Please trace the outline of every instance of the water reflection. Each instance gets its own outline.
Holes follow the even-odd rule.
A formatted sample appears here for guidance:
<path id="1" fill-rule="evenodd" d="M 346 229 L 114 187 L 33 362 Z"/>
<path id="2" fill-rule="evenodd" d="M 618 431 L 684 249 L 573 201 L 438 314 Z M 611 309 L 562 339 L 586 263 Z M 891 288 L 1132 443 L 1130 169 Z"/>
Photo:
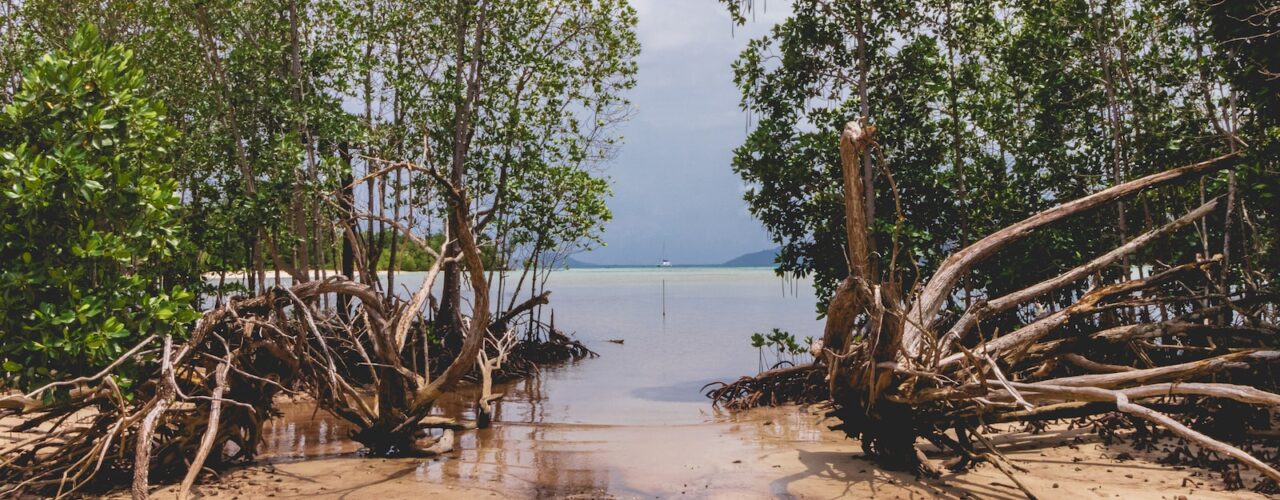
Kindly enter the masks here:
<path id="1" fill-rule="evenodd" d="M 369 478 L 411 493 L 415 482 L 478 486 L 510 496 L 542 497 L 669 496 L 695 491 L 769 491 L 768 478 L 741 465 L 798 443 L 815 443 L 830 433 L 816 423 L 818 418 L 800 409 L 762 410 L 732 415 L 715 412 L 698 391 L 710 380 L 730 380 L 755 369 L 758 354 L 746 341 L 751 332 L 780 327 L 801 338 L 821 331 L 812 311 L 813 295 L 779 296 L 778 280 L 769 270 L 685 269 L 674 271 L 631 270 L 573 271 L 553 275 L 557 324 L 566 326 L 602 357 L 544 369 L 541 376 L 494 388 L 506 395 L 496 406 L 492 428 L 457 433 L 456 451 L 437 459 L 368 460 L 355 457 L 360 445 L 348 439 L 349 425 L 306 403 L 283 403 L 281 416 L 268 422 L 260 457 L 275 462 L 322 458 L 352 461 L 339 469 L 372 473 Z M 440 402 L 437 414 L 472 421 L 476 389 L 463 389 Z M 407 272 L 397 279 L 409 283 L 419 277 Z M 626 339 L 623 345 L 606 342 L 618 338 Z"/>
<path id="2" fill-rule="evenodd" d="M 456 450 L 447 456 L 435 459 L 399 459 L 388 461 L 388 467 L 415 466 L 411 477 L 416 481 L 443 483 L 462 480 L 492 485 L 506 491 L 522 491 L 535 496 L 559 496 L 579 494 L 599 494 L 610 490 L 609 470 L 597 467 L 590 450 L 605 446 L 606 438 L 582 440 L 574 436 L 585 426 L 546 423 L 543 403 L 542 380 L 535 378 L 496 387 L 506 395 L 495 407 L 494 427 L 459 433 Z M 265 426 L 260 458 L 268 462 L 288 462 L 329 457 L 358 457 L 359 444 L 347 438 L 352 426 L 307 402 L 286 401 L 280 404 L 281 415 L 270 420 Z M 436 414 L 466 420 L 474 418 L 475 389 L 465 388 L 443 399 Z"/>
<path id="3" fill-rule="evenodd" d="M 283 402 L 277 405 L 282 414 L 268 421 L 264 426 L 264 438 L 259 450 L 259 458 L 272 461 L 293 460 L 355 453 L 359 448 L 358 444 L 348 439 L 348 431 L 353 428 L 344 421 L 316 408 L 313 403 Z"/>
<path id="4" fill-rule="evenodd" d="M 358 445 L 346 438 L 350 425 L 306 403 L 292 402 L 281 404 L 282 416 L 271 420 L 265 427 L 266 436 L 260 452 L 266 462 L 286 462 L 327 457 L 352 461 L 352 467 L 370 467 L 372 476 L 388 478 L 412 492 L 412 482 L 477 485 L 497 491 L 531 497 L 667 496 L 696 485 L 699 489 L 741 487 L 760 477 L 735 477 L 734 464 L 796 443 L 819 442 L 827 432 L 810 412 L 795 408 L 759 410 L 733 414 L 707 413 L 706 423 L 658 426 L 569 424 L 546 420 L 546 402 L 541 379 L 531 379 L 500 387 L 506 396 L 496 407 L 492 428 L 459 433 L 455 451 L 442 458 L 374 460 L 358 458 Z M 474 394 L 465 389 L 443 401 L 437 414 L 471 420 Z"/>

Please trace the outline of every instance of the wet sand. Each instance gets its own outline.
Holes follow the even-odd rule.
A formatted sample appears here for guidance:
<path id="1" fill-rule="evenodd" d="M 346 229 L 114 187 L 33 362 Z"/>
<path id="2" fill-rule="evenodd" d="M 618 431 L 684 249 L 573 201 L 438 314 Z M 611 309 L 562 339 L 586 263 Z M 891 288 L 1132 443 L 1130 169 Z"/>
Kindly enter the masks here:
<path id="1" fill-rule="evenodd" d="M 338 438 L 343 429 L 326 418 L 301 419 L 302 404 L 274 423 L 262 463 L 225 473 L 220 479 L 197 486 L 198 495 L 211 498 L 506 498 L 937 498 L 1025 498 L 1011 481 L 990 465 L 936 479 L 921 480 L 910 474 L 885 471 L 861 458 L 858 443 L 817 424 L 821 416 L 796 406 L 753 410 L 736 415 L 714 416 L 706 423 L 668 426 L 595 426 L 591 425 L 500 423 L 489 429 L 461 434 L 457 451 L 432 459 L 387 459 L 359 457 L 349 442 Z M 1008 457 L 1029 471 L 1018 478 L 1041 498 L 1261 498 L 1248 490 L 1227 492 L 1220 480 L 1199 469 L 1162 466 L 1151 457 L 1119 443 L 1104 447 L 1089 431 L 1059 429 L 1038 434 L 1010 433 L 992 438 Z M 173 494 L 171 485 L 155 492 L 162 498 Z"/>
<path id="2" fill-rule="evenodd" d="M 385 459 L 360 457 L 343 424 L 307 403 L 282 403 L 283 416 L 268 422 L 258 464 L 231 471 L 198 487 L 201 494 L 212 498 L 501 498 L 837 498 L 841 497 L 928 498 L 935 497 L 1024 498 L 1011 481 L 990 465 L 935 480 L 920 481 L 911 474 L 888 472 L 861 458 L 860 444 L 826 428 L 819 415 L 801 407 L 768 408 L 735 414 L 717 413 L 699 391 L 708 381 L 733 379 L 758 369 L 761 355 L 747 340 L 751 332 L 780 328 L 798 336 L 820 335 L 822 324 L 815 316 L 810 282 L 780 282 L 769 269 L 677 268 L 582 270 L 555 273 L 552 278 L 557 325 L 570 330 L 601 357 L 544 369 L 540 377 L 497 389 L 507 394 L 496 409 L 493 428 L 459 433 L 454 452 L 434 459 Z M 1200 470 L 1171 468 L 1122 445 L 1102 447 L 1091 433 L 1060 430 L 1037 435 L 1014 433 L 994 437 L 1006 455 L 1030 471 L 1019 478 L 1041 498 L 1149 498 L 1252 497 L 1249 491 L 1224 492 L 1222 481 Z M 475 393 L 465 390 L 440 405 L 441 414 L 470 420 Z M 413 289 L 416 273 L 404 273 L 400 279 Z M 172 486 L 160 490 L 160 498 L 171 497 Z M 1123 452 L 1137 458 L 1117 462 Z M 609 343 L 608 339 L 625 339 L 625 345 Z"/>

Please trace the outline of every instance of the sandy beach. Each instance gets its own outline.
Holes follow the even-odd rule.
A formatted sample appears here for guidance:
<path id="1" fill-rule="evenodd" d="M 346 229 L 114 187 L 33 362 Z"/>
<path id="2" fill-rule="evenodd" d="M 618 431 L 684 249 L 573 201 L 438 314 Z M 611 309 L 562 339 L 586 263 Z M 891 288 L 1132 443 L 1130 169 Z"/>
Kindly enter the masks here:
<path id="1" fill-rule="evenodd" d="M 269 428 L 268 446 L 280 446 L 264 456 L 264 463 L 225 472 L 219 479 L 196 486 L 196 493 L 205 498 L 482 498 L 865 498 L 1026 498 L 1009 479 L 989 464 L 936 479 L 919 479 L 912 474 L 886 471 L 862 458 L 858 443 L 817 424 L 821 417 L 810 409 L 793 406 L 754 410 L 704 424 L 673 426 L 506 425 L 461 435 L 459 449 L 445 457 L 426 459 L 359 458 L 348 443 L 325 442 L 337 430 L 325 420 L 302 422 L 281 420 Z M 1040 498 L 1262 498 L 1249 490 L 1227 491 L 1219 477 L 1204 470 L 1156 463 L 1160 452 L 1142 452 L 1120 443 L 1105 446 L 1088 430 L 1058 428 L 1038 434 L 1011 432 L 993 438 L 999 449 L 1027 471 L 1017 477 Z M 159 499 L 173 495 L 173 485 L 154 490 Z"/>
<path id="2" fill-rule="evenodd" d="M 734 413 L 715 410 L 699 389 L 708 382 L 754 371 L 757 353 L 739 334 L 759 324 L 773 324 L 796 332 L 815 328 L 809 293 L 779 300 L 770 270 L 678 270 L 576 270 L 557 276 L 558 320 L 574 325 L 577 337 L 599 352 L 599 358 L 544 368 L 540 376 L 495 388 L 505 394 L 488 429 L 458 433 L 454 452 L 431 459 L 359 457 L 359 444 L 347 438 L 348 425 L 305 401 L 278 401 L 282 415 L 267 422 L 257 464 L 222 472 L 217 480 L 207 474 L 197 493 L 210 498 L 440 498 L 883 498 L 1024 498 L 1021 490 L 990 464 L 935 479 L 919 479 L 912 474 L 888 471 L 862 457 L 861 444 L 827 428 L 819 407 L 784 406 Z M 1227 491 L 1220 475 L 1203 470 L 1159 464 L 1163 450 L 1139 451 L 1121 442 L 1105 445 L 1088 429 L 1068 429 L 1064 422 L 1041 434 L 1011 431 L 991 436 L 1001 451 L 1028 471 L 1017 476 L 1039 498 L 1257 498 L 1250 490 Z M 441 403 L 438 413 L 470 422 L 477 389 L 467 386 Z M 172 497 L 174 486 L 157 487 L 158 498 Z M 667 316 L 661 315 L 661 290 L 665 280 Z M 1246 487 L 1252 487 L 1255 477 L 1244 471 Z M 623 345 L 606 342 L 613 337 L 626 337 Z M 934 454 L 939 463 L 954 457 Z"/>

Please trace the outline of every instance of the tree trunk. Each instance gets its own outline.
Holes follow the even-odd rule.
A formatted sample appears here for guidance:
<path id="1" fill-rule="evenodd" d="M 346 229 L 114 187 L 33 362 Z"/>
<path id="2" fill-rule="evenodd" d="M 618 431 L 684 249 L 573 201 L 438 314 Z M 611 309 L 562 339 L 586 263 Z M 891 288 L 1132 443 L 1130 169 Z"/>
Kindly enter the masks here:
<path id="1" fill-rule="evenodd" d="M 353 229 L 358 227 L 354 206 L 354 176 L 349 143 L 343 142 L 339 146 L 339 155 L 343 164 L 342 185 L 342 192 L 338 200 L 341 216 L 346 219 Z M 355 267 L 353 245 L 350 238 L 342 237 L 341 262 L 341 273 L 347 280 L 355 281 L 354 271 Z M 338 314 L 344 323 L 349 321 L 350 298 L 345 295 L 338 295 Z"/>
<path id="2" fill-rule="evenodd" d="M 856 122 L 849 122 L 840 136 L 840 144 L 848 253 L 849 276 L 839 285 L 828 306 L 826 325 L 824 329 L 823 346 L 828 354 L 827 359 L 828 365 L 833 365 L 836 357 L 844 354 L 850 344 L 854 321 L 865 309 L 864 295 L 872 283 L 866 205 L 862 203 L 863 189 L 862 173 L 859 168 L 859 161 L 874 132 L 874 127 Z"/>
<path id="3" fill-rule="evenodd" d="M 859 74 L 858 83 L 859 104 L 860 114 L 864 121 L 870 119 L 868 83 L 869 73 L 867 62 L 866 24 L 872 12 L 868 2 L 860 2 L 858 14 L 856 20 L 856 36 Z M 860 183 L 862 187 L 865 220 L 869 223 L 875 221 L 874 167 L 869 149 L 863 148 L 861 152 L 862 172 Z M 867 238 L 867 247 L 870 253 L 875 253 L 875 243 L 874 238 Z M 868 261 L 870 271 L 875 272 L 877 267 L 876 263 Z M 848 182 L 848 174 L 845 181 Z"/>
<path id="4" fill-rule="evenodd" d="M 309 218 L 306 213 L 308 205 L 305 192 L 301 187 L 304 177 L 295 170 L 295 179 L 294 198 L 291 204 L 294 220 L 294 258 L 293 266 L 297 269 L 297 273 L 292 273 L 295 280 L 307 281 L 311 264 L 307 238 L 308 232 L 307 223 Z M 290 27 L 289 40 L 291 57 L 289 68 L 293 80 L 293 103 L 299 110 L 303 109 L 303 82 L 300 57 L 299 36 L 299 25 L 296 1 L 290 1 L 289 6 L 289 17 Z M 295 132 L 301 141 L 307 156 L 308 165 L 313 164 L 314 158 L 304 113 L 294 123 Z"/>
<path id="5" fill-rule="evenodd" d="M 443 279 L 440 302 L 435 319 L 435 329 L 445 348 L 450 352 L 458 352 L 461 348 L 463 341 L 460 321 L 461 295 L 461 267 L 456 258 L 462 251 L 454 236 L 455 241 L 448 244 L 442 257 L 449 260 L 445 262 L 442 269 Z M 451 209 L 448 213 L 448 224 L 452 227 L 456 227 L 456 212 Z"/>

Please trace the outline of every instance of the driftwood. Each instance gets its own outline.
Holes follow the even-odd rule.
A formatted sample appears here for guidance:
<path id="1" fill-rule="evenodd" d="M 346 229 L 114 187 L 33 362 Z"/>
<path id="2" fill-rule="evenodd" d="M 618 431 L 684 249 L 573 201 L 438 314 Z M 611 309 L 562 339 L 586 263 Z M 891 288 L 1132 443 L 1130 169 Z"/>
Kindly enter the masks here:
<path id="1" fill-rule="evenodd" d="M 701 388 L 716 404 L 730 410 L 738 410 L 787 403 L 817 403 L 827 399 L 828 392 L 825 367 L 814 364 L 803 365 L 773 369 L 754 376 L 745 376 L 731 383 L 713 382 Z"/>
<path id="2" fill-rule="evenodd" d="M 494 410 L 494 403 L 502 398 L 503 394 L 493 392 L 494 376 L 495 371 L 501 369 L 506 362 L 518 340 L 514 334 L 508 331 L 495 338 L 487 340 L 487 344 L 492 349 L 482 349 L 477 360 L 478 368 L 481 374 L 481 395 L 477 403 L 476 413 L 477 427 L 484 428 L 489 426 Z"/>
<path id="3" fill-rule="evenodd" d="M 76 382 L 81 388 L 63 397 L 45 399 L 58 386 L 3 398 L 9 413 L 22 421 L 11 431 L 34 434 L 6 450 L 0 465 L 0 495 L 40 491 L 58 496 L 73 493 L 97 478 L 109 485 L 111 475 L 131 470 L 134 497 L 146 497 L 151 472 L 168 475 L 186 471 L 178 496 L 185 496 L 206 463 L 214 466 L 252 459 L 265 422 L 272 416 L 272 397 L 282 391 L 305 393 L 315 398 L 320 407 L 361 429 L 354 437 L 375 453 L 412 453 L 435 443 L 420 443 L 414 434 L 431 424 L 419 425 L 412 419 L 424 417 L 434 399 L 422 399 L 417 407 L 405 401 L 368 403 L 355 375 L 364 368 L 347 365 L 340 345 L 370 344 L 372 360 L 387 367 L 379 371 L 378 393 L 387 385 L 405 387 L 417 396 L 430 387 L 422 377 L 403 369 L 393 356 L 382 357 L 375 336 L 390 338 L 393 331 L 383 315 L 382 295 L 364 285 L 332 277 L 286 288 L 274 288 L 255 298 L 232 302 L 204 314 L 185 343 L 176 344 L 166 336 L 160 349 L 130 351 L 120 360 L 148 366 L 142 355 L 158 353 L 160 359 L 147 383 L 135 389 L 133 401 L 123 399 L 110 374 Z M 327 293 L 358 297 L 366 328 L 353 328 L 338 321 L 336 315 L 319 315 L 314 308 Z M 404 431 L 374 437 L 372 429 L 402 426 Z M 441 394 L 448 381 L 438 378 L 433 389 Z M 474 355 L 464 363 L 469 367 L 476 361 Z"/>
<path id="4" fill-rule="evenodd" d="M 53 383 L 29 392 L 0 396 L 0 416 L 6 419 L 8 441 L 0 442 L 0 498 L 33 494 L 61 497 L 92 488 L 130 483 L 134 498 L 146 498 L 153 477 L 181 478 L 178 496 L 186 499 L 203 470 L 254 459 L 264 424 L 275 414 L 273 399 L 280 392 L 305 396 L 353 429 L 350 438 L 362 444 L 369 455 L 437 455 L 454 449 L 455 432 L 487 425 L 500 394 L 494 395 L 491 384 L 528 359 L 577 359 L 595 354 L 550 326 L 529 329 L 547 338 L 545 342 L 516 338 L 506 327 L 534 306 L 547 303 L 548 292 L 497 318 L 502 335 L 491 334 L 489 289 L 467 194 L 450 180 L 433 172 L 457 217 L 451 219 L 442 245 L 457 245 L 461 250 L 457 257 L 448 257 L 419 238 L 409 239 L 437 258 L 422 285 L 406 300 L 381 292 L 370 272 L 358 282 L 341 277 L 295 281 L 295 286 L 269 288 L 253 298 L 234 299 L 203 314 L 185 338 L 149 336 L 96 375 Z M 464 266 L 473 292 L 470 315 L 464 319 L 464 338 L 457 351 L 427 353 L 428 327 L 421 310 L 431 301 L 431 287 L 442 266 L 455 260 Z M 431 415 L 437 401 L 478 370 L 483 381 L 477 423 L 460 422 Z M 139 376 L 129 399 L 117 386 L 117 370 L 127 366 Z M 348 220 L 345 233 L 355 255 L 368 255 Z M 340 303 L 341 310 L 323 309 L 322 303 Z M 397 168 L 429 169 L 400 162 Z"/>
<path id="5" fill-rule="evenodd" d="M 917 290 L 900 290 L 896 268 L 877 272 L 867 252 L 869 237 L 858 158 L 869 148 L 875 148 L 874 128 L 856 120 L 846 126 L 840 137 L 850 276 L 838 285 L 830 301 L 823 338 L 806 373 L 822 372 L 835 427 L 860 440 L 865 453 L 885 466 L 936 476 L 938 470 L 916 447 L 920 438 L 962 456 L 961 466 L 982 455 L 1016 481 L 1015 466 L 1001 459 L 982 434 L 988 424 L 1086 417 L 1116 412 L 1148 423 L 1190 443 L 1251 468 L 1267 482 L 1280 481 L 1276 466 L 1194 428 L 1190 417 L 1210 411 L 1204 401 L 1221 400 L 1268 409 L 1280 406 L 1280 397 L 1269 371 L 1280 359 L 1280 330 L 1274 325 L 1275 297 L 1263 289 L 1220 283 L 1222 257 L 1202 254 L 1196 261 L 1154 269 L 1146 276 L 1134 278 L 1127 272 L 1107 283 L 1100 272 L 1185 227 L 1205 221 L 1221 207 L 1218 199 L 1209 199 L 1190 211 L 1054 277 L 1005 296 L 978 300 L 965 310 L 943 313 L 943 305 L 957 297 L 957 288 L 971 268 L 1041 228 L 1154 188 L 1197 179 L 1236 165 L 1238 152 L 1140 178 L 1044 210 L 954 252 Z M 793 370 L 766 372 L 713 390 L 709 394 L 719 405 L 736 408 L 798 400 L 781 393 L 796 375 Z M 1043 312 L 1009 331 L 986 329 L 983 323 L 1000 317 L 1004 326 L 1037 310 L 1036 299 L 1076 288 L 1087 279 L 1092 286 L 1063 308 Z M 1243 434 L 1276 434 L 1266 428 L 1242 430 Z"/>

